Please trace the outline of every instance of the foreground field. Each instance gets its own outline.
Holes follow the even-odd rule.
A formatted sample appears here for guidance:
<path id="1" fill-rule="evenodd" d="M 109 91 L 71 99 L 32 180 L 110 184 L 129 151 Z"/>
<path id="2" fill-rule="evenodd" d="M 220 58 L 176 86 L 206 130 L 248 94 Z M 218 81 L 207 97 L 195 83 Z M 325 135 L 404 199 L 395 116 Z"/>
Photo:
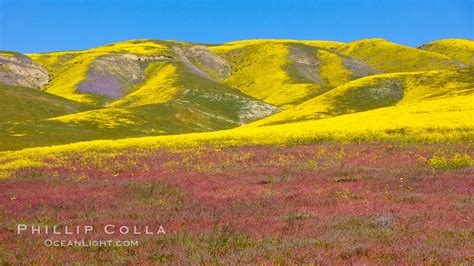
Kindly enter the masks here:
<path id="1" fill-rule="evenodd" d="M 355 263 L 472 264 L 474 256 L 472 215 L 474 189 L 473 146 L 468 144 L 399 144 L 384 142 L 370 142 L 355 144 L 331 143 L 291 146 L 271 146 L 225 147 L 199 146 L 192 148 L 143 148 L 125 149 L 118 153 L 79 150 L 66 156 L 43 155 L 41 164 L 28 164 L 9 172 L 8 178 L 0 180 L 0 260 L 1 264 L 62 263 L 170 263 L 183 265 L 193 263 Z M 164 225 L 166 235 L 153 236 L 113 235 L 114 239 L 139 239 L 139 247 L 45 247 L 45 235 L 16 235 L 15 228 L 19 224 L 74 226 L 88 224 L 99 226 L 103 224 L 150 226 Z M 50 237 L 56 239 L 82 239 L 85 235 L 61 235 Z M 98 233 L 84 237 L 88 239 L 107 239 L 112 237 Z"/>

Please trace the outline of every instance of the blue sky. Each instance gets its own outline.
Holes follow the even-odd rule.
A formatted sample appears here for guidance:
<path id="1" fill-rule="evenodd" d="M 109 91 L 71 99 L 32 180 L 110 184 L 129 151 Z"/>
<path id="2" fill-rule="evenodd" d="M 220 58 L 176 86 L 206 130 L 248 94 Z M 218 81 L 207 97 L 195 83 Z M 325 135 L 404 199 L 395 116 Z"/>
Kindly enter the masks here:
<path id="1" fill-rule="evenodd" d="M 116 1 L 92 0 L 29 0 L 0 0 L 0 50 L 12 50 L 28 53 L 89 48 L 118 41 L 143 38 L 215 43 L 219 43 L 236 40 L 261 38 L 333 40 L 347 42 L 365 38 L 376 37 L 384 38 L 394 42 L 414 46 L 442 38 L 462 38 L 473 39 L 473 5 L 471 0 L 418 0 L 381 0 L 375 1 L 361 0 L 329 1 L 293 0 L 262 0 L 258 1 L 240 0 L 170 0 L 162 1 L 140 0 Z"/>

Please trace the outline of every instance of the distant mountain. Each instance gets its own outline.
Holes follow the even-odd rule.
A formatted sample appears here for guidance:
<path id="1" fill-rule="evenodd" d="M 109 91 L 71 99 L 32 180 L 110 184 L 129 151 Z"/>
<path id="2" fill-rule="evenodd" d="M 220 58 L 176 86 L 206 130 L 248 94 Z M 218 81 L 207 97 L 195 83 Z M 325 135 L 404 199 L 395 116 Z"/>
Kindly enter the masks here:
<path id="1" fill-rule="evenodd" d="M 121 42 L 86 50 L 23 55 L 15 52 L 0 51 L 0 143 L 3 150 L 67 143 L 89 140 L 177 134 L 220 130 L 233 128 L 250 123 L 249 127 L 321 119 L 436 98 L 446 98 L 472 94 L 472 70 L 473 40 L 442 40 L 423 45 L 418 49 L 396 44 L 380 39 L 368 39 L 345 44 L 328 41 L 249 40 L 218 44 L 202 44 L 172 41 L 140 40 Z"/>

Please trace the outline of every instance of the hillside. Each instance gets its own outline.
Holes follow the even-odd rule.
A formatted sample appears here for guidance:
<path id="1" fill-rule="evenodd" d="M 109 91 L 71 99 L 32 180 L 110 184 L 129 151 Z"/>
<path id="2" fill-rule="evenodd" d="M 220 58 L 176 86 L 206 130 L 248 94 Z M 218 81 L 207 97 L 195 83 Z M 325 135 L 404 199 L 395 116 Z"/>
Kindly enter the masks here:
<path id="1" fill-rule="evenodd" d="M 41 166 L 44 158 L 62 158 L 67 155 L 78 153 L 87 153 L 106 158 L 113 158 L 128 150 L 139 155 L 144 149 L 195 147 L 199 145 L 214 145 L 218 147 L 249 145 L 286 145 L 311 143 L 335 140 L 347 142 L 352 141 L 392 140 L 404 142 L 426 142 L 430 143 L 449 142 L 462 142 L 466 144 L 472 144 L 474 137 L 474 125 L 472 119 L 474 113 L 473 94 L 466 96 L 462 95 L 448 98 L 434 98 L 430 100 L 395 106 L 381 108 L 373 110 L 323 119 L 252 128 L 245 127 L 215 132 L 198 133 L 179 135 L 133 138 L 113 141 L 107 140 L 101 140 L 49 147 L 29 149 L 0 153 L 0 178 L 7 176 L 13 171 Z"/>
<path id="2" fill-rule="evenodd" d="M 39 65 L 32 62 L 31 58 L 28 57 L 19 53 L 6 51 L 0 51 L 0 84 L 28 87 L 37 88 L 42 86 L 48 83 L 49 78 L 47 70 L 46 70 Z"/>
<path id="3" fill-rule="evenodd" d="M 457 60 L 465 64 L 473 66 L 474 64 L 474 41 L 470 40 L 458 39 L 443 39 L 445 40 L 440 40 L 428 43 L 421 46 L 418 48 L 420 49 L 441 54 L 445 55 L 449 57 Z"/>
<path id="4" fill-rule="evenodd" d="M 474 95 L 474 68 L 468 68 L 457 70 L 442 70 L 423 72 L 413 72 L 375 75 L 363 78 L 347 83 L 320 96 L 307 101 L 295 107 L 272 116 L 255 122 L 248 125 L 250 127 L 266 125 L 281 124 L 297 121 L 321 119 L 347 114 L 361 112 L 389 106 L 402 106 L 419 102 L 441 98 L 445 98 L 449 99 L 456 96 L 470 96 Z M 453 107 L 457 105 L 454 101 Z"/>
<path id="5" fill-rule="evenodd" d="M 441 69 L 453 69 L 466 66 L 466 65 L 445 55 L 426 51 L 392 43 L 383 39 L 366 39 L 345 44 L 337 49 L 338 53 L 351 57 L 367 64 L 383 72 L 396 72 L 419 71 L 425 71 Z"/>
<path id="6" fill-rule="evenodd" d="M 232 73 L 224 83 L 258 99 L 272 104 L 284 109 L 288 108 L 325 92 L 348 81 L 380 72 L 365 64 L 353 59 L 341 55 L 334 52 L 342 43 L 318 41 L 310 42 L 259 40 L 234 42 L 210 47 L 210 50 L 220 55 L 228 60 L 232 68 Z"/>
<path id="7" fill-rule="evenodd" d="M 51 73 L 51 81 L 43 87 L 45 93 L 62 97 L 66 100 L 94 107 L 93 110 L 71 114 L 66 116 L 52 115 L 41 121 L 5 124 L 2 139 L 6 142 L 4 148 L 12 148 L 74 142 L 83 140 L 119 138 L 127 137 L 209 131 L 235 127 L 277 112 L 278 108 L 250 97 L 233 88 L 218 82 L 194 65 L 182 51 L 194 48 L 207 49 L 203 46 L 170 42 L 132 41 L 82 51 L 29 55 L 37 64 L 41 65 Z M 16 131 L 15 136 L 22 135 L 22 139 L 9 134 Z"/>
<path id="8" fill-rule="evenodd" d="M 85 50 L 22 55 L 16 52 L 0 51 L 0 95 L 3 103 L 0 116 L 0 146 L 2 150 L 9 150 L 101 139 L 110 139 L 192 133 L 230 129 L 244 125 L 243 130 L 261 126 L 323 119 L 388 107 L 402 107 L 442 98 L 456 106 L 461 98 L 472 96 L 473 71 L 466 63 L 472 52 L 469 40 L 443 40 L 424 45 L 418 49 L 396 44 L 380 39 L 368 39 L 345 44 L 331 41 L 263 40 L 248 40 L 219 44 L 206 44 L 152 40 L 136 40 L 116 43 Z"/>
<path id="9" fill-rule="evenodd" d="M 98 105 L 103 105 L 126 94 L 131 90 L 133 86 L 141 82 L 144 78 L 143 72 L 149 61 L 159 61 L 168 59 L 169 49 L 164 45 L 154 42 L 143 41 L 143 42 L 128 41 L 104 46 L 82 51 L 63 52 L 59 52 L 40 54 L 33 54 L 27 55 L 32 58 L 34 62 L 41 65 L 48 70 L 51 76 L 50 82 L 44 86 L 44 90 L 50 93 L 75 101 Z"/>
<path id="10" fill-rule="evenodd" d="M 18 122 L 36 120 L 59 116 L 81 112 L 91 108 L 90 106 L 89 106 L 72 101 L 32 88 L 30 88 L 0 84 L 0 113 L 2 114 L 0 117 L 0 123 L 10 121 Z"/>
<path id="11" fill-rule="evenodd" d="M 176 89 L 169 88 L 169 84 L 158 84 L 165 79 L 148 80 L 165 65 L 174 65 L 165 69 L 169 75 L 171 71 L 181 71 L 179 75 L 169 76 L 165 83 L 183 83 L 182 75 L 195 75 L 219 83 L 227 85 L 259 100 L 284 108 L 311 98 L 350 80 L 380 72 L 367 65 L 334 52 L 343 43 L 324 41 L 290 41 L 262 40 L 233 42 L 221 45 L 207 45 L 177 42 L 144 40 L 124 42 L 82 51 L 29 55 L 37 63 L 45 67 L 52 75 L 51 82 L 44 87 L 46 91 L 72 100 L 104 106 L 118 100 L 123 103 L 144 94 L 150 96 L 154 92 L 147 92 L 151 85 L 164 85 L 168 88 L 163 97 L 171 98 Z"/>

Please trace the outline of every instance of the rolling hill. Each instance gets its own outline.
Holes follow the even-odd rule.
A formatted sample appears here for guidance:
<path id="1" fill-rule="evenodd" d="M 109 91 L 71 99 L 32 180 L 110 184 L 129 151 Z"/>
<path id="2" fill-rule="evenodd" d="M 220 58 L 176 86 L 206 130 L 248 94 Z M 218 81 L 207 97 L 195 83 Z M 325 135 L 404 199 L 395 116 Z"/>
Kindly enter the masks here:
<path id="1" fill-rule="evenodd" d="M 10 85 L 0 84 L 0 113 L 2 114 L 0 117 L 0 123 L 9 121 L 14 122 L 31 121 L 70 114 L 81 112 L 91 108 L 90 106 L 65 99 L 42 91 L 37 89 Z"/>
<path id="2" fill-rule="evenodd" d="M 396 44 L 382 39 L 366 39 L 345 44 L 337 49 L 338 53 L 351 57 L 367 64 L 381 71 L 389 73 L 396 72 L 425 71 L 443 69 L 453 69 L 467 66 L 456 60 L 445 55 L 440 54 Z"/>
<path id="3" fill-rule="evenodd" d="M 439 70 L 420 72 L 406 72 L 374 75 L 349 82 L 330 91 L 320 96 L 316 97 L 290 109 L 261 120 L 255 122 L 248 125 L 248 127 L 266 125 L 283 124 L 297 121 L 322 119 L 347 114 L 372 110 L 385 107 L 394 106 L 402 107 L 410 104 L 414 104 L 429 100 L 445 98 L 448 99 L 458 96 L 470 96 L 474 95 L 474 68 L 467 68 L 456 70 Z M 457 105 L 454 101 L 453 107 Z"/>
<path id="4" fill-rule="evenodd" d="M 325 92 L 350 80 L 380 72 L 365 64 L 337 53 L 334 50 L 342 45 L 342 43 L 318 41 L 308 42 L 258 40 L 234 42 L 210 47 L 210 50 L 229 60 L 233 71 L 224 83 L 258 99 L 267 102 L 284 109 L 288 108 Z"/>
<path id="5" fill-rule="evenodd" d="M 469 40 L 457 39 L 446 39 L 432 42 L 421 46 L 418 48 L 420 49 L 441 54 L 445 55 L 449 57 L 457 60 L 465 64 L 473 66 L 474 64 L 474 42 Z"/>
<path id="6" fill-rule="evenodd" d="M 265 40 L 248 40 L 219 44 L 208 44 L 151 40 L 137 40 L 115 43 L 86 50 L 23 55 L 16 52 L 0 51 L 0 96 L 2 100 L 0 119 L 0 142 L 2 151 L 70 143 L 81 141 L 180 134 L 213 131 L 236 128 L 224 134 L 248 135 L 245 131 L 272 135 L 270 130 L 297 128 L 302 132 L 309 130 L 317 131 L 314 126 L 322 125 L 328 131 L 333 120 L 335 129 L 340 120 L 350 124 L 361 117 L 371 122 L 371 115 L 379 119 L 384 109 L 388 118 L 397 112 L 416 115 L 417 108 L 440 115 L 451 105 L 465 115 L 463 127 L 472 122 L 469 106 L 473 91 L 472 45 L 472 40 L 442 40 L 423 45 L 418 49 L 396 44 L 380 39 L 368 39 L 347 43 L 324 41 Z M 433 103 L 438 101 L 443 108 L 439 109 Z M 308 129 L 301 129 L 302 124 L 308 125 Z"/>

